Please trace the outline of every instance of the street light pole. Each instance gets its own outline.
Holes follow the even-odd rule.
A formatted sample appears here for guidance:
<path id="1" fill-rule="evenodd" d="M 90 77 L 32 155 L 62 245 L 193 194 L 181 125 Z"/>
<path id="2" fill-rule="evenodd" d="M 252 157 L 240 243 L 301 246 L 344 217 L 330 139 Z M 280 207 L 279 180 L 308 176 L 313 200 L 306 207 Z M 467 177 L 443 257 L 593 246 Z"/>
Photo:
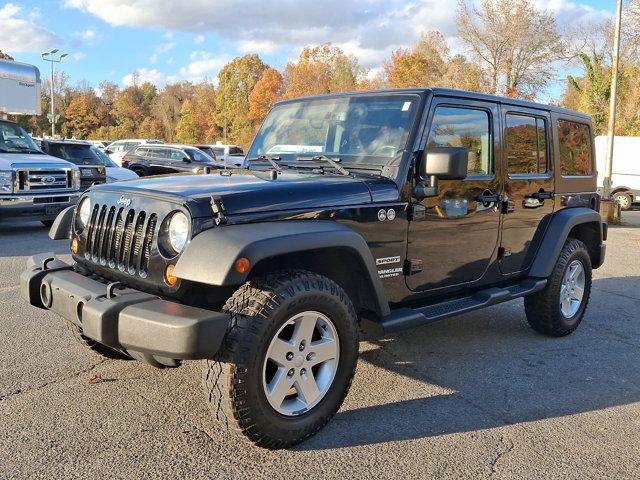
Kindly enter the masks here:
<path id="1" fill-rule="evenodd" d="M 54 63 L 58 63 L 68 56 L 68 53 L 65 53 L 56 58 L 55 55 L 59 50 L 55 48 L 49 51 L 41 53 L 41 56 L 44 61 L 50 62 L 51 68 L 50 93 L 51 113 L 50 112 L 51 118 L 50 117 L 51 127 L 51 134 L 53 138 L 55 135 L 55 123 L 56 123 L 54 99 Z"/>
<path id="2" fill-rule="evenodd" d="M 622 0 L 617 0 L 616 18 L 612 62 L 612 72 L 608 129 L 607 152 L 603 185 L 604 193 L 604 200 L 610 200 L 611 196 L 612 176 L 612 165 L 614 144 L 615 132 L 616 100 L 617 92 L 618 75 L 622 11 Z"/>

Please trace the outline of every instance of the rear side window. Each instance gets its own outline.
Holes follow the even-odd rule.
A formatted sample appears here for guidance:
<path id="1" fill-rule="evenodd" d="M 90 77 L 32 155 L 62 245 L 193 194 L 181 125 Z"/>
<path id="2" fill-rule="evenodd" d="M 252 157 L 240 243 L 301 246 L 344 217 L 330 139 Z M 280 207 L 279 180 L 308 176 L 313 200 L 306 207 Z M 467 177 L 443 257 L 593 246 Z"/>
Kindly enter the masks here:
<path id="1" fill-rule="evenodd" d="M 244 153 L 241 147 L 230 147 L 229 150 L 230 155 L 243 155 Z"/>
<path id="2" fill-rule="evenodd" d="M 546 123 L 544 119 L 530 116 L 511 114 L 507 114 L 506 121 L 505 139 L 507 154 L 508 174 L 543 174 L 548 171 L 547 154 Z"/>
<path id="3" fill-rule="evenodd" d="M 562 119 L 558 121 L 558 129 L 560 161 L 560 168 L 562 176 L 588 176 L 593 174 L 593 165 L 591 147 L 591 135 L 589 125 Z"/>
<path id="4" fill-rule="evenodd" d="M 436 107 L 427 143 L 427 150 L 436 147 L 466 147 L 469 152 L 468 175 L 490 175 L 493 171 L 490 136 L 490 120 L 489 113 L 483 110 L 449 107 Z"/>
<path id="5" fill-rule="evenodd" d="M 135 149 L 135 154 L 141 156 L 147 156 L 149 152 L 149 148 L 143 147 L 139 147 Z"/>

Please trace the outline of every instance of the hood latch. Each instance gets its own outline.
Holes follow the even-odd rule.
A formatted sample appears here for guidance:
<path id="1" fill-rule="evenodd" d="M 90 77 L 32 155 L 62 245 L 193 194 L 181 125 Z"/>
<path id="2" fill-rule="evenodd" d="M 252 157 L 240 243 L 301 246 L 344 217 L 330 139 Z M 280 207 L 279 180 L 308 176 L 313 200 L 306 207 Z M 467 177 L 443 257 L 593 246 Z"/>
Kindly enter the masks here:
<path id="1" fill-rule="evenodd" d="M 216 225 L 221 225 L 226 224 L 228 220 L 225 214 L 225 210 L 223 202 L 221 197 L 217 196 L 212 196 L 211 201 L 211 205 L 214 218 Z"/>

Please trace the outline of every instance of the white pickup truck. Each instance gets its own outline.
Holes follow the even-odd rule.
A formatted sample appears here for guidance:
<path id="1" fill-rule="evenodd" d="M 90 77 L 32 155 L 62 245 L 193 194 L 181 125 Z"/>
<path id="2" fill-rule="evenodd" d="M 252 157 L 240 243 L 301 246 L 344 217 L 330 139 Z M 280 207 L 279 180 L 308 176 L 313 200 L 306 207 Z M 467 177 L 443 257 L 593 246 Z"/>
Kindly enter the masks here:
<path id="1" fill-rule="evenodd" d="M 33 66 L 11 61 L 0 60 L 0 221 L 8 218 L 25 217 L 41 221 L 44 225 L 49 226 L 61 210 L 76 203 L 80 193 L 80 172 L 77 166 L 69 162 L 44 154 L 36 145 L 24 129 L 14 122 L 2 119 L 6 114 L 19 115 L 32 115 L 40 113 L 40 77 L 38 69 Z"/>

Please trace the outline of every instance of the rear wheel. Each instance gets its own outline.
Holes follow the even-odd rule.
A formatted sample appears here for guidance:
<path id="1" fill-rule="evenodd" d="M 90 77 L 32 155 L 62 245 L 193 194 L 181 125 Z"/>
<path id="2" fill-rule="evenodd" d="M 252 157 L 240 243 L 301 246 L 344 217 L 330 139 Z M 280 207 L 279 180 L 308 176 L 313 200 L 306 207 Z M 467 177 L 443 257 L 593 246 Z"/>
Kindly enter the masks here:
<path id="1" fill-rule="evenodd" d="M 561 252 L 546 286 L 542 291 L 530 295 L 524 298 L 526 315 L 530 326 L 538 332 L 546 335 L 558 337 L 567 335 L 573 332 L 582 320 L 589 300 L 592 280 L 592 271 L 590 257 L 584 243 L 575 239 L 568 239 Z"/>
<path id="2" fill-rule="evenodd" d="M 132 168 L 130 169 L 140 177 L 142 177 L 146 176 L 146 170 L 142 168 Z"/>
<path id="3" fill-rule="evenodd" d="M 357 318 L 352 304 L 344 291 L 328 278 L 307 271 L 291 270 L 254 279 L 243 286 L 230 298 L 224 308 L 232 314 L 232 323 L 217 359 L 205 361 L 204 386 L 208 401 L 216 417 L 229 429 L 241 433 L 258 446 L 275 449 L 295 445 L 315 434 L 333 417 L 345 398 L 353 377 L 358 355 L 358 335 Z"/>
<path id="4" fill-rule="evenodd" d="M 613 194 L 612 199 L 620 205 L 621 210 L 625 211 L 630 209 L 632 205 L 632 197 L 629 193 L 622 191 L 624 192 L 617 192 Z"/>
<path id="5" fill-rule="evenodd" d="M 126 359 L 130 361 L 131 357 L 123 353 L 101 344 L 83 335 L 81 329 L 73 323 L 69 321 L 65 321 L 67 328 L 73 336 L 80 344 L 105 358 L 122 360 Z"/>

